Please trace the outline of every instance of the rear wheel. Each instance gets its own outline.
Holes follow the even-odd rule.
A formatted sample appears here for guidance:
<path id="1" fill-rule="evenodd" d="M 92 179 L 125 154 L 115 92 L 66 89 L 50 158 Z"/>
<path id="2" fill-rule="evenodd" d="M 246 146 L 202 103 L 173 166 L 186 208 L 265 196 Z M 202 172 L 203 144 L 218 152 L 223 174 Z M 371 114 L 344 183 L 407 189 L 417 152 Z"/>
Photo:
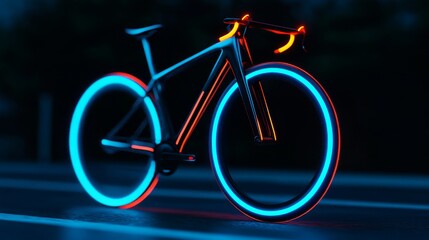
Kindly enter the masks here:
<path id="1" fill-rule="evenodd" d="M 161 129 L 157 113 L 151 98 L 146 95 L 145 84 L 138 79 L 128 74 L 122 73 L 115 73 L 105 76 L 93 83 L 82 95 L 73 113 L 69 135 L 69 150 L 74 171 L 80 183 L 88 194 L 94 199 L 104 205 L 125 208 L 134 206 L 140 202 L 152 191 L 159 179 L 153 154 L 149 153 L 141 155 L 132 151 L 131 147 L 132 141 L 138 139 L 149 142 L 155 146 L 161 142 Z M 127 116 L 124 123 L 124 116 Z"/>
<path id="2" fill-rule="evenodd" d="M 209 139 L 210 143 L 209 147 L 212 167 L 218 184 L 231 203 L 243 213 L 255 219 L 265 221 L 287 221 L 300 217 L 316 206 L 328 189 L 335 174 L 339 159 L 340 141 L 340 133 L 338 119 L 333 105 L 327 93 L 315 79 L 304 71 L 292 65 L 281 63 L 267 63 L 250 68 L 246 73 L 246 79 L 250 87 L 257 84 L 262 86 L 274 127 L 276 131 L 276 140 L 269 143 L 257 143 L 254 139 L 241 98 L 237 84 L 234 80 L 224 92 L 216 107 L 212 120 Z"/>

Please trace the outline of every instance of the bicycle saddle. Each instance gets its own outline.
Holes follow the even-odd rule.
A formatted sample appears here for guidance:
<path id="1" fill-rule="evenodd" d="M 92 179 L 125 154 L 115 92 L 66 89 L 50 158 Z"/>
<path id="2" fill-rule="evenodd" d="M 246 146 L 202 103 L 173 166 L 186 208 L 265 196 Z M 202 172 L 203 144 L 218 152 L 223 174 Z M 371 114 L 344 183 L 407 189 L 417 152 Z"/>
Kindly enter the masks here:
<path id="1" fill-rule="evenodd" d="M 134 36 L 140 39 L 142 38 L 146 38 L 150 36 L 155 33 L 157 29 L 161 28 L 163 26 L 160 24 L 156 24 L 151 26 L 141 28 L 131 29 L 125 29 L 126 33 L 130 35 Z"/>

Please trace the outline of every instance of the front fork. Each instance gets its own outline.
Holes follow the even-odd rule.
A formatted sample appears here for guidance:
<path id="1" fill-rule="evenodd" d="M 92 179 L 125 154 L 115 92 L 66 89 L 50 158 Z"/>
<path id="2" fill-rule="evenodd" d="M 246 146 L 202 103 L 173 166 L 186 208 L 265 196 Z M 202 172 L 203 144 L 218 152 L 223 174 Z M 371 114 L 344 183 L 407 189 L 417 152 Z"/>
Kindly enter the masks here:
<path id="1" fill-rule="evenodd" d="M 241 49 L 240 45 L 245 48 L 251 64 L 252 61 L 245 38 L 234 37 L 235 40 L 231 47 L 227 49 L 226 53 L 230 63 L 233 72 L 237 81 L 239 89 L 253 133 L 255 142 L 260 143 L 272 142 L 277 140 L 276 132 L 275 130 L 273 121 L 270 113 L 263 86 L 260 81 L 256 81 L 251 86 L 246 79 L 243 68 L 243 62 L 240 51 Z"/>

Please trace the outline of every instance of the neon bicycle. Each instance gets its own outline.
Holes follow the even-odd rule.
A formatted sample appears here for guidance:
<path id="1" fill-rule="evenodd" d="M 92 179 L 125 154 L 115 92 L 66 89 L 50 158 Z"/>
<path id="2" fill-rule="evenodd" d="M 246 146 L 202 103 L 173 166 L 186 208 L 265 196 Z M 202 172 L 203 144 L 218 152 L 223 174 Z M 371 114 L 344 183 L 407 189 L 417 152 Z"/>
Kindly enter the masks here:
<path id="1" fill-rule="evenodd" d="M 75 173 L 80 183 L 88 194 L 99 203 L 112 207 L 129 208 L 136 206 L 148 196 L 158 183 L 159 174 L 171 175 L 180 163 L 196 161 L 195 154 L 184 153 L 184 149 L 191 135 L 213 99 L 217 98 L 208 135 L 210 162 L 217 183 L 231 204 L 244 214 L 256 220 L 282 222 L 298 218 L 313 209 L 323 197 L 329 188 L 336 171 L 340 153 L 340 132 L 338 118 L 332 101 L 320 83 L 305 71 L 291 64 L 280 62 L 268 62 L 254 65 L 245 33 L 250 29 L 261 29 L 275 34 L 288 36 L 288 42 L 273 52 L 279 55 L 292 46 L 296 38 L 305 36 L 305 27 L 291 28 L 256 21 L 246 15 L 241 18 L 226 18 L 223 22 L 229 26 L 229 32 L 220 38 L 218 42 L 162 71 L 155 70 L 148 38 L 162 26 L 157 25 L 136 29 L 126 29 L 127 33 L 137 38 L 142 43 L 151 78 L 148 84 L 127 73 L 117 72 L 105 75 L 89 86 L 80 98 L 73 113 L 69 135 L 69 151 Z M 256 166 L 273 166 L 277 163 L 285 164 L 293 159 L 289 154 L 305 130 L 309 133 L 318 132 L 315 136 L 300 140 L 306 147 L 295 155 L 305 155 L 309 152 L 315 153 L 312 161 L 317 163 L 311 178 L 296 194 L 277 200 L 262 200 L 252 193 L 252 188 L 259 184 L 243 187 L 234 176 L 234 163 L 237 159 Z M 217 59 L 201 91 L 179 131 L 174 131 L 161 95 L 168 79 L 209 54 L 218 54 Z M 141 163 L 140 178 L 132 182 L 128 189 L 109 187 L 95 174 L 100 172 L 97 163 L 108 161 L 116 158 L 126 163 Z M 287 107 L 289 102 L 304 115 L 305 119 L 314 118 L 313 127 L 296 127 L 307 120 L 289 121 L 299 114 L 290 113 Z M 295 95 L 306 102 L 306 106 L 300 106 L 299 101 L 289 98 Z M 287 189 L 274 187 L 277 193 Z M 285 180 L 291 173 L 285 170 Z M 232 80 L 226 81 L 227 76 L 232 76 Z M 287 93 L 291 88 L 296 94 Z M 93 162 L 97 166 L 92 173 Z M 318 147 L 317 151 L 306 150 Z M 251 181 L 253 176 L 246 175 Z"/>

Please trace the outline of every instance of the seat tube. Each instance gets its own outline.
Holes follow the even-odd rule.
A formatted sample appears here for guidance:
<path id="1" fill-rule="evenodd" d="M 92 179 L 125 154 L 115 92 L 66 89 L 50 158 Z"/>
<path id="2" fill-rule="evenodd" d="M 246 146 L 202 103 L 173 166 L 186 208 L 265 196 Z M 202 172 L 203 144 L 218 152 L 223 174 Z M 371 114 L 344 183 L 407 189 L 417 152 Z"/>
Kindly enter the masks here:
<path id="1" fill-rule="evenodd" d="M 152 57 L 150 46 L 148 41 L 147 38 L 144 37 L 141 39 L 143 47 L 147 62 L 149 70 L 152 79 L 155 74 L 156 74 L 155 69 L 153 62 Z"/>

